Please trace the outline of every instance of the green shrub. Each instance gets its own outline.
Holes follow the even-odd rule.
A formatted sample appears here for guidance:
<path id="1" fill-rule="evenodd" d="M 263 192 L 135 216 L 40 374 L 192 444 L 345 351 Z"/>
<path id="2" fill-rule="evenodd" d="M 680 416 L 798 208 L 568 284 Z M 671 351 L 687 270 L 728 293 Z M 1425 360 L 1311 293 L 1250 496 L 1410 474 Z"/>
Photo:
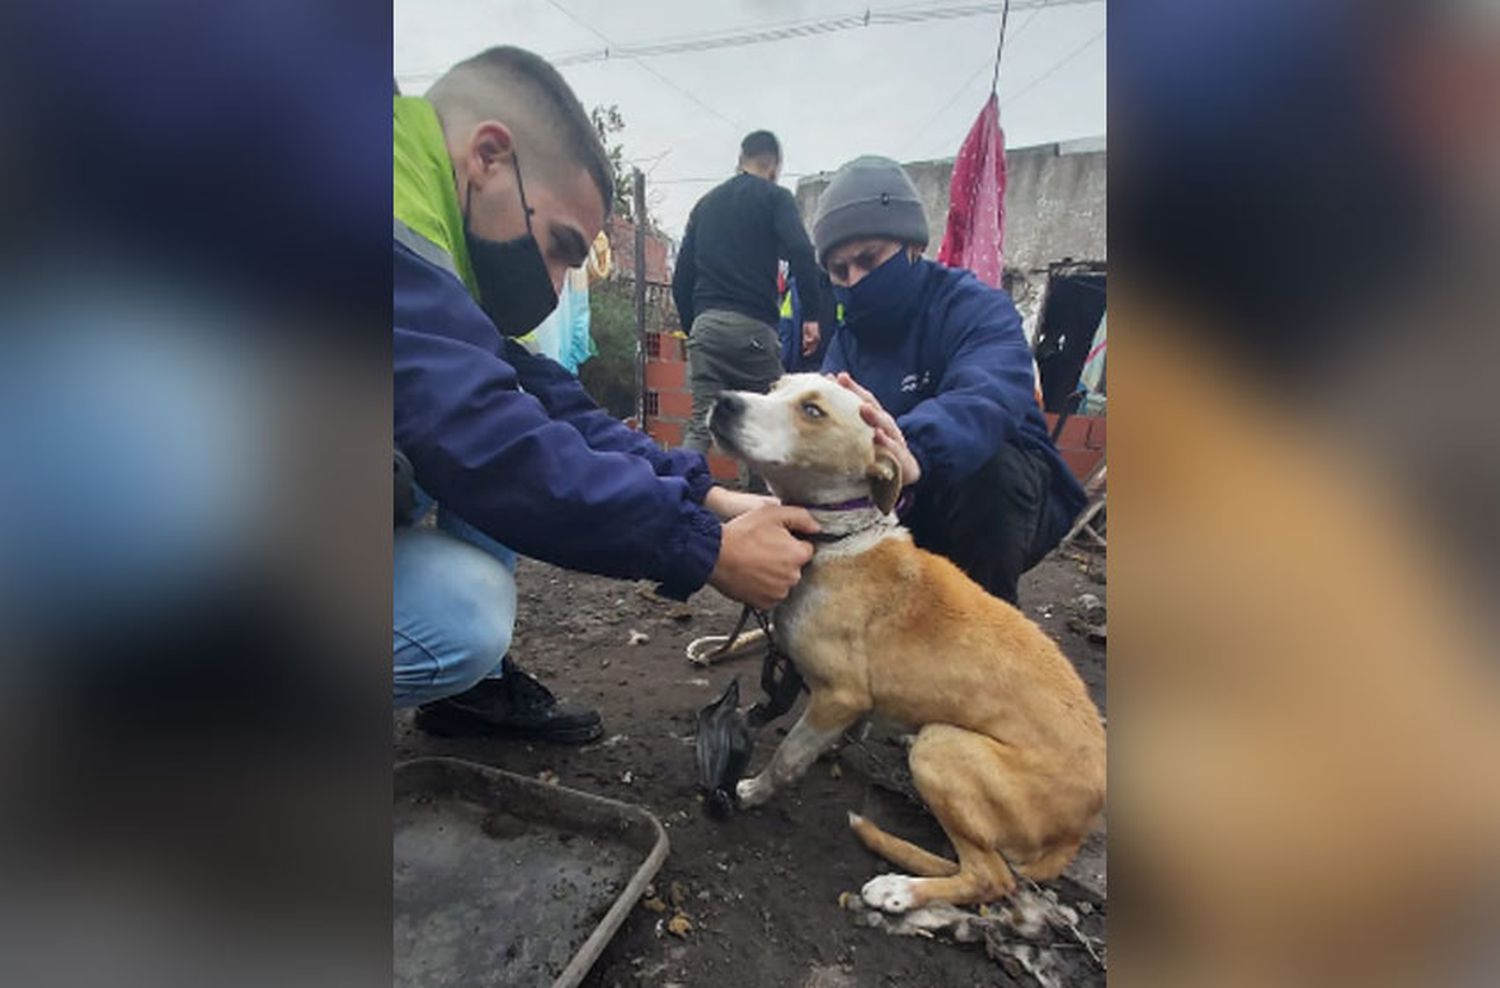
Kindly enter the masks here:
<path id="1" fill-rule="evenodd" d="M 633 285 L 629 280 L 599 282 L 590 287 L 590 330 L 598 352 L 579 368 L 579 378 L 598 404 L 618 418 L 628 418 L 635 414 L 636 399 L 635 380 L 636 338 L 633 302 Z"/>

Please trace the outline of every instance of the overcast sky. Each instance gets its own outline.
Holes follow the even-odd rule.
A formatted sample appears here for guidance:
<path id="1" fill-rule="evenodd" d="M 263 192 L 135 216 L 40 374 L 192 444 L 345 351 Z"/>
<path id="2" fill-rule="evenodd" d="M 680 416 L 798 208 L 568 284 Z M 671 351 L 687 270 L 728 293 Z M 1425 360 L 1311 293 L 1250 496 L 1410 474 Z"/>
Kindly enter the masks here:
<path id="1" fill-rule="evenodd" d="M 906 162 L 952 156 L 988 95 L 999 24 L 998 12 L 953 19 L 867 27 L 769 43 L 653 57 L 640 62 L 618 58 L 560 67 L 584 105 L 618 104 L 627 127 L 620 138 L 627 155 L 648 171 L 649 205 L 668 232 L 678 237 L 697 197 L 733 173 L 740 137 L 757 127 L 774 130 L 784 145 L 783 185 L 794 190 L 798 174 L 830 170 L 858 154 L 879 152 Z M 404 94 L 420 95 L 446 66 L 493 44 L 514 44 L 551 57 L 605 48 L 885 10 L 973 6 L 973 0 L 701 0 L 394 0 L 395 73 Z M 1001 120 L 1010 148 L 1106 133 L 1106 3 L 1013 0 L 1000 80 Z"/>

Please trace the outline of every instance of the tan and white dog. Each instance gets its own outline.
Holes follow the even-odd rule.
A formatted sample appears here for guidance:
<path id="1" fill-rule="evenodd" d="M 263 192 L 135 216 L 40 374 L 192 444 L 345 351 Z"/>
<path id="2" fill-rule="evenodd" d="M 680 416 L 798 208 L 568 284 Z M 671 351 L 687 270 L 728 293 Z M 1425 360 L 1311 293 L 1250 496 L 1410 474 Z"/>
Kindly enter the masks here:
<path id="1" fill-rule="evenodd" d="M 947 559 L 917 548 L 891 512 L 901 489 L 898 463 L 874 442 L 874 430 L 861 419 L 858 396 L 814 373 L 784 376 L 769 394 L 725 393 L 709 414 L 709 427 L 720 446 L 762 475 L 782 502 L 808 506 L 823 530 L 801 582 L 774 613 L 775 634 L 810 688 L 808 707 L 763 770 L 737 786 L 741 804 L 755 807 L 795 780 L 853 724 L 875 712 L 916 729 L 908 761 L 916 787 L 946 832 L 959 859 L 956 863 L 888 833 L 851 812 L 850 825 L 866 846 L 912 875 L 885 874 L 869 881 L 861 892 L 868 905 L 901 913 L 934 901 L 958 904 L 994 901 L 1014 889 L 1016 874 L 1042 880 L 1060 875 L 1098 820 L 1105 800 L 1105 731 L 1080 677 L 1052 640 L 1016 608 L 988 594 Z"/>

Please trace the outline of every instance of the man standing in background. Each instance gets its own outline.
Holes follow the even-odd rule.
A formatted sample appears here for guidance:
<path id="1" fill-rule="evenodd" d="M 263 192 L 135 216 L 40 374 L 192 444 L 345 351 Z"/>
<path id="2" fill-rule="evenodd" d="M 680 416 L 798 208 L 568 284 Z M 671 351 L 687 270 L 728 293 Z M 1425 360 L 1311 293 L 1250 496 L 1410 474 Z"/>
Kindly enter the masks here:
<path id="1" fill-rule="evenodd" d="M 768 131 L 754 131 L 742 141 L 737 174 L 702 197 L 690 214 L 674 272 L 673 295 L 688 341 L 689 386 L 694 406 L 684 445 L 705 453 L 711 444 L 705 418 L 716 397 L 724 390 L 766 391 L 783 372 L 778 355 L 778 260 L 787 260 L 797 284 L 803 313 L 818 313 L 818 276 L 813 250 L 791 194 L 777 184 L 782 161 L 779 141 Z M 809 353 L 818 346 L 819 328 L 815 318 L 803 323 L 803 350 Z"/>

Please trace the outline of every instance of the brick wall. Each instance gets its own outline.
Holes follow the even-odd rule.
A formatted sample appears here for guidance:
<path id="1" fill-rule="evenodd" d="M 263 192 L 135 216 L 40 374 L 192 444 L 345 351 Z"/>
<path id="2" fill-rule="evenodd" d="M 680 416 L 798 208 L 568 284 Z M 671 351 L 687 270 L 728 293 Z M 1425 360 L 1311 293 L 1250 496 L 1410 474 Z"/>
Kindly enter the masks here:
<path id="1" fill-rule="evenodd" d="M 1057 447 L 1062 458 L 1081 483 L 1105 456 L 1106 417 L 1073 415 L 1069 417 L 1056 441 Z M 1049 432 L 1055 429 L 1058 415 L 1048 412 L 1045 416 Z"/>
<path id="2" fill-rule="evenodd" d="M 652 231 L 646 238 L 646 307 L 645 432 L 664 447 L 682 447 L 693 408 L 687 385 L 686 340 L 680 330 L 680 321 L 671 295 L 668 262 L 668 243 Z M 610 222 L 608 232 L 615 267 L 611 277 L 627 283 L 634 279 L 634 226 L 630 221 L 615 216 Z M 708 458 L 713 477 L 725 482 L 743 483 L 745 479 L 737 461 L 711 451 Z M 640 426 L 632 420 L 629 424 L 634 428 Z"/>
<path id="3" fill-rule="evenodd" d="M 628 280 L 634 278 L 634 247 L 635 225 L 632 221 L 615 215 L 608 221 L 607 234 L 613 257 L 613 265 L 618 276 Z M 648 227 L 645 246 L 647 277 L 648 284 L 668 284 L 670 280 L 668 260 L 669 245 L 665 238 Z"/>
<path id="4" fill-rule="evenodd" d="M 678 332 L 659 327 L 658 331 L 647 333 L 646 394 L 646 433 L 668 449 L 682 446 L 692 411 L 691 396 L 687 386 L 686 338 Z M 713 477 L 726 482 L 743 481 L 738 462 L 711 451 L 708 458 Z M 676 315 L 673 309 L 672 316 L 674 327 Z M 648 327 L 654 325 L 648 316 Z"/>

